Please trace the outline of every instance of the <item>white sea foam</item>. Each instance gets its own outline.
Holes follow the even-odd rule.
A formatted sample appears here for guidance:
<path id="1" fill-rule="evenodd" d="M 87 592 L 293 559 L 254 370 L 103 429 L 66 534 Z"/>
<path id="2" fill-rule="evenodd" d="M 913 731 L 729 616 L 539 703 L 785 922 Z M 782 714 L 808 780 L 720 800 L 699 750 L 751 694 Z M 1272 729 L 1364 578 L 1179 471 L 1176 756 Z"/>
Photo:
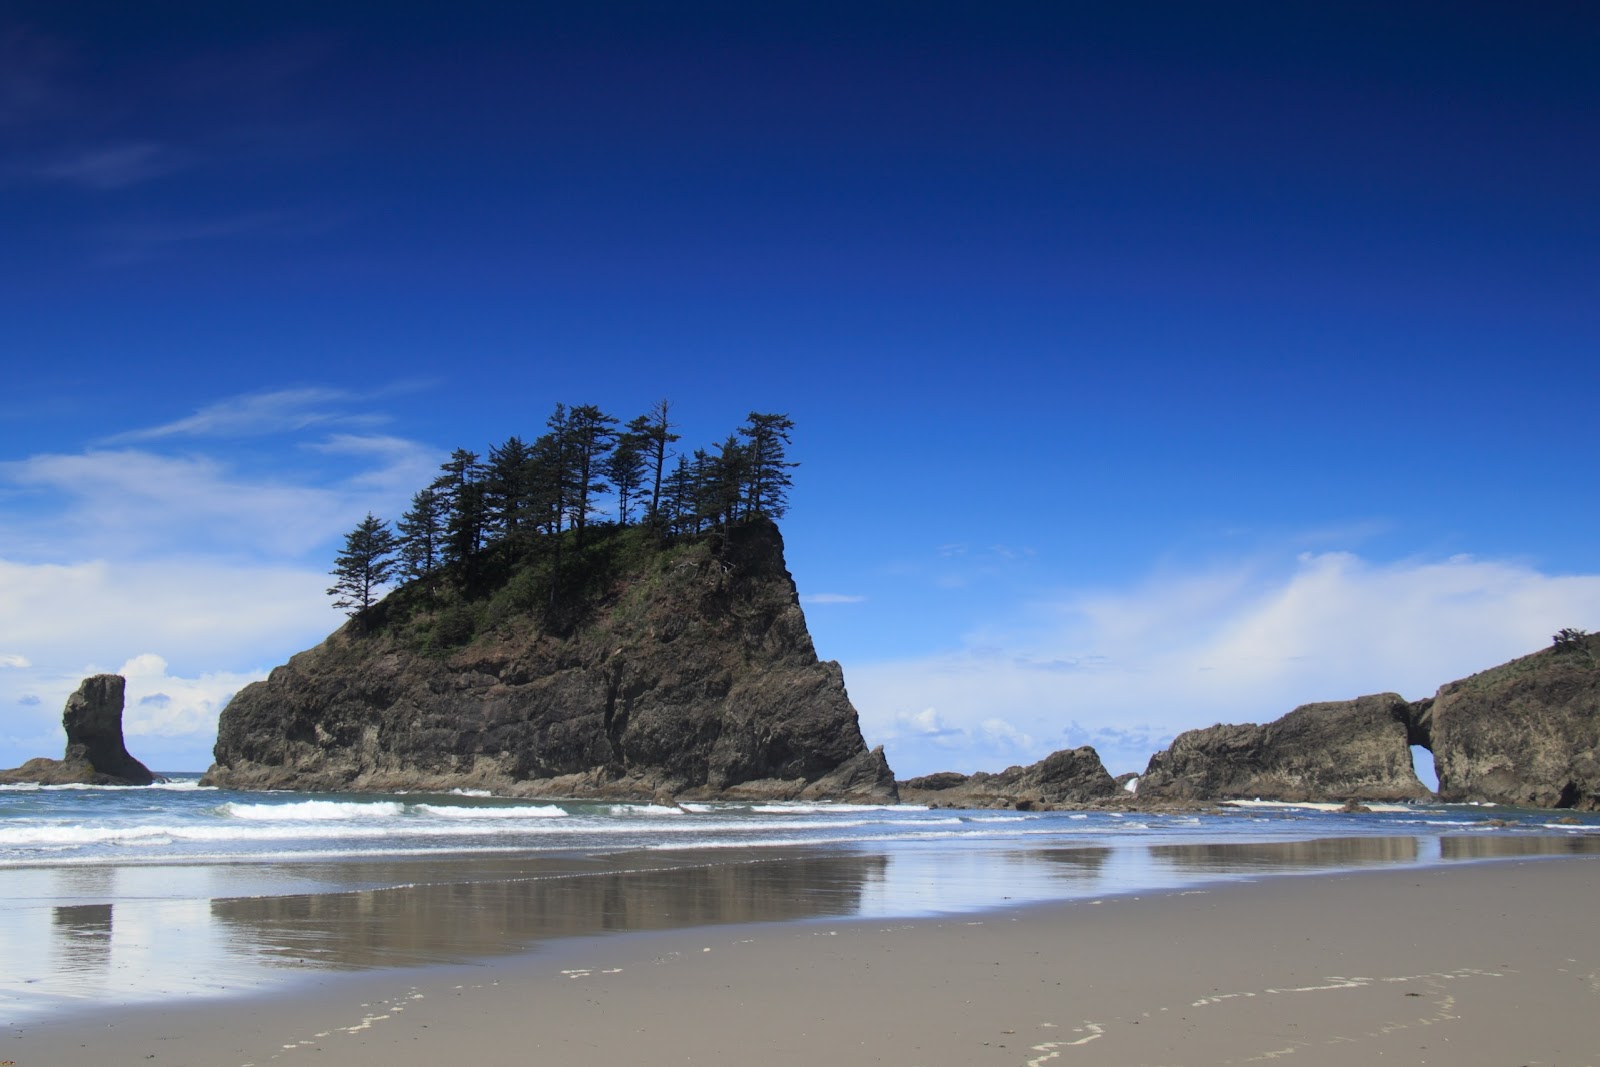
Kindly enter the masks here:
<path id="1" fill-rule="evenodd" d="M 798 814 L 802 815 L 817 814 L 850 813 L 877 811 L 901 811 L 912 812 L 930 810 L 926 805 L 877 805 L 838 803 L 821 803 L 801 804 L 772 803 L 752 805 L 751 810 L 764 813 Z"/>
<path id="2" fill-rule="evenodd" d="M 1223 806 L 1252 809 L 1272 809 L 1305 810 L 1324 812 L 1341 812 L 1344 806 L 1339 803 L 1306 801 L 1302 802 L 1267 801 L 1259 800 L 1226 800 L 1219 802 Z M 1408 812 L 1416 810 L 1411 805 L 1377 802 L 1365 804 L 1371 812 Z"/>
<path id="3" fill-rule="evenodd" d="M 419 814 L 456 820 L 491 820 L 546 819 L 567 817 L 569 813 L 557 805 L 471 806 L 417 804 L 411 809 Z"/>
<path id="4" fill-rule="evenodd" d="M 268 821 L 314 821 L 391 818 L 403 814 L 404 804 L 395 801 L 353 802 L 311 800 L 288 803 L 254 803 L 228 802 L 219 807 L 219 812 L 238 819 Z"/>

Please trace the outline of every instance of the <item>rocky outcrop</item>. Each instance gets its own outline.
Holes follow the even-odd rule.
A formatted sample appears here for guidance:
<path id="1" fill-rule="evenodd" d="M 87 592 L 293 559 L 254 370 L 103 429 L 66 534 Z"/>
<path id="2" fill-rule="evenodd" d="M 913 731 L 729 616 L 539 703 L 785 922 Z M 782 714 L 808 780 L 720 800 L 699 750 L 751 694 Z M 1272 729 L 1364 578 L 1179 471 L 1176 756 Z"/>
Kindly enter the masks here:
<path id="1" fill-rule="evenodd" d="M 1441 687 L 1434 697 L 1409 704 L 1394 693 L 1363 697 L 1353 701 L 1303 706 L 1269 725 L 1221 725 L 1180 734 L 1169 748 L 1155 754 L 1137 786 L 1138 801 L 1257 798 L 1287 801 L 1399 801 L 1434 798 L 1413 772 L 1409 746 L 1420 745 L 1432 751 L 1439 778 L 1438 799 L 1454 802 L 1485 802 L 1536 807 L 1600 810 L 1600 636 L 1565 630 L 1551 647 Z"/>
<path id="2" fill-rule="evenodd" d="M 1058 751 L 1030 766 L 1013 766 L 999 773 L 978 772 L 970 776 L 948 771 L 899 782 L 901 800 L 939 807 L 979 808 L 1015 808 L 1021 810 L 1048 810 L 1052 808 L 1086 806 L 1117 797 L 1123 792 L 1102 765 L 1095 748 L 1085 746 L 1075 749 Z"/>
<path id="3" fill-rule="evenodd" d="M 1346 701 L 1304 705 L 1269 725 L 1219 725 L 1180 734 L 1168 749 L 1154 755 L 1137 785 L 1138 800 L 1192 800 L 1259 799 L 1287 801 L 1399 801 L 1429 799 L 1433 794 L 1417 779 L 1411 760 L 1411 705 L 1397 694 L 1385 693 Z"/>
<path id="4" fill-rule="evenodd" d="M 1434 697 L 1413 706 L 1418 733 L 1434 753 L 1441 799 L 1600 811 L 1600 647 L 1599 635 L 1569 641 L 1443 686 Z"/>
<path id="5" fill-rule="evenodd" d="M 13 770 L 0 771 L 0 782 L 57 785 L 150 785 L 155 777 L 142 763 L 130 755 L 125 746 L 122 724 L 125 696 L 125 679 L 120 675 L 102 674 L 86 678 L 67 700 L 63 716 L 67 742 L 63 759 L 36 758 Z"/>
<path id="6" fill-rule="evenodd" d="M 867 750 L 837 662 L 818 662 L 775 525 L 762 520 L 732 529 L 725 539 L 701 539 L 661 551 L 630 541 L 633 563 L 618 568 L 589 600 L 581 625 L 555 633 L 517 599 L 516 580 L 490 602 L 472 605 L 471 639 L 448 650 L 415 639 L 420 626 L 437 636 L 457 606 L 422 610 L 411 623 L 353 622 L 237 694 L 222 712 L 209 783 L 228 787 L 371 791 L 482 788 L 505 794 L 579 797 L 826 798 L 884 801 L 895 798 L 894 780 L 881 750 Z"/>

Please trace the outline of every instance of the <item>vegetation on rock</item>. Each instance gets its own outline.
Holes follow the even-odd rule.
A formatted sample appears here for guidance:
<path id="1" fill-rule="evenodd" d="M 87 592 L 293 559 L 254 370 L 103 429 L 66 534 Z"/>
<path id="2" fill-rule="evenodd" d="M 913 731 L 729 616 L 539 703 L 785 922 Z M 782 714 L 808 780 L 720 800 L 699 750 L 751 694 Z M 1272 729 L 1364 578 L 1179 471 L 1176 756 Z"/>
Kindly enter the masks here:
<path id="1" fill-rule="evenodd" d="M 455 449 L 432 484 L 418 491 L 393 532 L 371 513 L 350 533 L 333 569 L 335 604 L 369 627 L 411 624 L 425 647 L 457 648 L 498 617 L 535 613 L 551 631 L 567 632 L 587 614 L 620 568 L 632 569 L 644 556 L 710 535 L 714 541 L 734 525 L 786 514 L 793 463 L 786 456 L 794 424 L 786 415 L 754 413 L 712 453 L 698 448 L 689 457 L 671 452 L 678 439 L 665 399 L 618 430 L 619 421 L 593 405 L 556 405 L 543 435 L 530 443 L 515 435 L 488 450 L 486 462 L 469 449 Z M 380 618 L 374 616 L 378 588 L 396 574 L 407 583 Z"/>

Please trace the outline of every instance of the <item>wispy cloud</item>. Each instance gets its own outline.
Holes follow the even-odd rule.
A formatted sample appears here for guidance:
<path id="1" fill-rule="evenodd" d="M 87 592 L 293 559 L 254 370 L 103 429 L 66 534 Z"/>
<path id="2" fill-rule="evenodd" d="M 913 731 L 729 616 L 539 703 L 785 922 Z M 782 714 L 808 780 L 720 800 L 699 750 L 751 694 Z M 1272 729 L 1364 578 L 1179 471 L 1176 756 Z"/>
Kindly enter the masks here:
<path id="1" fill-rule="evenodd" d="M 15 533 L 26 535 L 29 524 L 38 527 L 22 541 L 43 552 L 53 540 L 57 552 L 83 552 L 124 557 L 171 552 L 179 545 L 293 556 L 311 549 L 347 523 L 354 510 L 348 494 L 335 487 L 283 483 L 241 477 L 218 458 L 165 456 L 137 449 L 42 455 L 0 466 L 0 480 L 47 494 L 61 502 L 31 523 L 13 519 Z"/>
<path id="2" fill-rule="evenodd" d="M 121 433 L 105 440 L 112 444 L 151 441 L 175 437 L 239 437 L 300 431 L 315 427 L 372 427 L 388 421 L 386 416 L 368 411 L 352 411 L 351 406 L 366 399 L 342 390 L 319 387 L 303 387 L 250 394 L 226 399 L 204 407 L 185 417 L 151 427 Z"/>
<path id="3" fill-rule="evenodd" d="M 822 592 L 824 593 L 805 594 L 800 597 L 801 603 L 822 605 L 839 604 L 854 604 L 866 602 L 867 598 L 861 595 Z"/>
<path id="4" fill-rule="evenodd" d="M 189 164 L 185 156 L 157 142 L 145 140 L 114 143 L 71 152 L 35 168 L 32 175 L 38 180 L 63 183 L 94 191 L 109 191 L 122 189 L 177 172 Z"/>
<path id="5" fill-rule="evenodd" d="M 316 231 L 319 227 L 286 211 L 248 211 L 225 216 L 205 218 L 158 218 L 121 222 L 106 227 L 98 235 L 102 243 L 100 262 L 109 267 L 138 264 L 166 255 L 183 246 L 268 236 L 279 237 Z"/>
<path id="6" fill-rule="evenodd" d="M 898 774 L 944 769 L 959 755 L 963 771 L 982 767 L 980 742 L 996 720 L 1031 739 L 1028 760 L 1069 745 L 1094 743 L 1112 770 L 1141 769 L 1150 753 L 1180 731 L 1219 722 L 1271 721 L 1301 703 L 1393 690 L 1416 700 L 1444 683 L 1544 646 L 1561 626 L 1595 627 L 1600 621 L 1600 575 L 1555 576 L 1516 562 L 1459 558 L 1379 563 L 1332 551 L 1283 561 L 1253 560 L 1195 573 L 1168 573 L 1134 588 L 1068 594 L 1039 608 L 1033 629 L 973 634 L 962 648 L 946 654 L 879 663 L 845 663 L 847 681 L 870 741 L 885 743 Z"/>
<path id="7" fill-rule="evenodd" d="M 75 453 L 48 453 L 0 463 L 0 488 L 11 504 L 0 517 L 0 531 L 13 556 L 66 563 L 86 559 L 153 559 L 174 554 L 252 554 L 268 559 L 297 560 L 338 537 L 368 511 L 397 516 L 415 490 L 437 472 L 439 450 L 398 436 L 351 432 L 323 433 L 337 426 L 349 430 L 386 421 L 382 413 L 358 405 L 361 398 L 338 390 L 308 387 L 235 397 L 204 407 L 188 417 L 120 434 L 102 445 Z M 255 438 L 247 457 L 232 450 L 239 438 Z"/>

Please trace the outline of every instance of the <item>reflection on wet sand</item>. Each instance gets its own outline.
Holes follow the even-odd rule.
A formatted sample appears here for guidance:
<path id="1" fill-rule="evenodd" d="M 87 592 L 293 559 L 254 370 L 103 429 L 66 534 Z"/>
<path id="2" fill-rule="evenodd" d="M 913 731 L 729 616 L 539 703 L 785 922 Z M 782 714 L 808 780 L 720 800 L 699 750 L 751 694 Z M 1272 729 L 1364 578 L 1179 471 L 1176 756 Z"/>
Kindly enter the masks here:
<path id="1" fill-rule="evenodd" d="M 210 911 L 238 949 L 268 962 L 343 968 L 383 967 L 445 962 L 518 952 L 545 938 L 733 923 L 779 921 L 855 914 L 866 884 L 882 877 L 887 861 L 883 855 L 817 855 L 728 864 L 725 853 L 714 862 L 679 862 L 656 869 L 532 872 L 522 877 L 479 881 L 480 871 L 461 870 L 462 880 L 351 892 L 213 900 Z"/>
<path id="2" fill-rule="evenodd" d="M 1237 842 L 1155 845 L 1150 848 L 1151 857 L 1191 872 L 1222 875 L 1244 872 L 1275 870 L 1285 871 L 1417 862 L 1420 845 L 1414 836 L 1383 837 L 1343 837 L 1281 842 Z"/>
<path id="3" fill-rule="evenodd" d="M 1093 881 L 1098 879 L 1113 850 L 1105 847 L 1076 847 L 1068 848 L 1041 849 L 1030 854 L 1053 865 L 1052 875 L 1070 881 L 1082 880 Z"/>
<path id="4" fill-rule="evenodd" d="M 12 965 L 0 975 L 0 1009 L 31 1012 L 107 996 L 124 1000 L 229 993 L 292 982 L 296 968 L 358 969 L 458 963 L 523 952 L 549 939 L 723 924 L 835 918 L 933 915 L 1112 893 L 1182 888 L 1210 879 L 1446 861 L 1600 853 L 1600 835 L 1475 832 L 1441 836 L 1355 836 L 1291 841 L 1085 844 L 953 848 L 916 843 L 875 851 L 831 851 L 796 848 L 546 856 L 514 854 L 299 863 L 265 866 L 111 867 L 9 872 L 8 908 L 0 910 L 0 936 Z"/>
<path id="5" fill-rule="evenodd" d="M 56 966 L 61 969 L 82 973 L 102 971 L 109 967 L 113 927 L 113 904 L 89 904 L 85 905 L 57 906 L 52 909 L 52 943 L 59 956 Z"/>
<path id="6" fill-rule="evenodd" d="M 1440 857 L 1447 860 L 1468 860 L 1524 856 L 1600 854 L 1600 835 L 1583 834 L 1578 835 L 1527 836 L 1495 834 L 1444 835 L 1439 839 Z"/>

